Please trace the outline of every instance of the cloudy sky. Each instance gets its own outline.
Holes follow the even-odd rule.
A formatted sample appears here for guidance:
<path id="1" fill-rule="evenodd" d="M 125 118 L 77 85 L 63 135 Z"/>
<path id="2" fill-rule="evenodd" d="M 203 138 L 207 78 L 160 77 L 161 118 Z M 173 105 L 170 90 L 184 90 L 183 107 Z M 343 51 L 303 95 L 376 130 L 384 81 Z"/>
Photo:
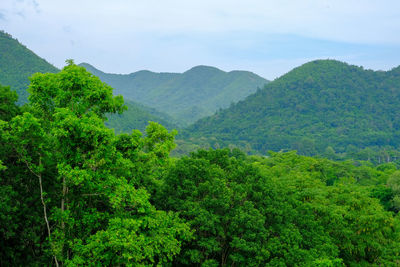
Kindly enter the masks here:
<path id="1" fill-rule="evenodd" d="M 247 70 L 252 71 L 268 79 L 273 79 L 306 62 L 314 59 L 325 58 L 335 59 L 377 70 L 387 70 L 400 65 L 400 0 L 239 0 L 203 0 L 199 1 L 181 0 L 0 0 L 0 28 L 19 40 L 34 52 L 59 68 L 63 66 L 66 59 L 73 58 L 76 63 L 87 62 L 106 72 L 115 73 L 129 73 L 144 69 L 160 72 L 183 72 L 197 65 L 211 65 L 226 71 L 235 70 Z"/>

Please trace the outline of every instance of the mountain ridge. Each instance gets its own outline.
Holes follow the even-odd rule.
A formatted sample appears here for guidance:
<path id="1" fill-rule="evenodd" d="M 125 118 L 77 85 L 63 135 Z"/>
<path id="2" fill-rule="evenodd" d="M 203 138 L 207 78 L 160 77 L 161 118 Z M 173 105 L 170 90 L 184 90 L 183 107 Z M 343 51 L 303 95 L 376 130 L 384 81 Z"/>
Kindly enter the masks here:
<path id="1" fill-rule="evenodd" d="M 15 39 L 9 34 L 0 30 L 0 50 L 3 54 L 0 54 L 0 84 L 6 86 L 10 86 L 12 90 L 16 91 L 19 97 L 18 104 L 25 104 L 28 100 L 28 94 L 27 89 L 29 85 L 29 78 L 33 73 L 40 72 L 58 72 L 59 70 L 44 59 L 39 57 L 32 51 Z M 119 133 L 123 131 L 129 132 L 133 129 L 138 129 L 144 131 L 148 121 L 154 121 L 162 124 L 169 129 L 177 128 L 176 124 L 173 119 L 164 114 L 146 106 L 127 100 L 124 101 L 128 108 L 122 115 L 108 115 L 109 118 L 105 125 L 111 128 L 115 128 L 115 131 Z"/>
<path id="2" fill-rule="evenodd" d="M 124 100 L 124 104 L 129 108 L 121 114 L 108 114 L 108 119 L 105 123 L 107 127 L 114 129 L 117 134 L 122 133 L 130 133 L 134 130 L 137 129 L 144 133 L 149 121 L 157 122 L 169 130 L 176 129 L 178 128 L 179 123 L 174 121 L 172 118 L 165 114 L 157 111 L 154 109 L 129 100 Z"/>
<path id="3" fill-rule="evenodd" d="M 148 69 L 144 69 L 128 73 L 116 73 L 106 72 L 101 70 L 89 63 L 85 62 L 82 62 L 77 65 L 99 72 L 100 72 L 104 74 L 117 75 L 125 76 L 134 75 L 138 73 L 142 73 L 163 74 L 182 74 L 197 70 L 210 69 L 225 73 L 235 73 L 239 72 L 255 74 L 255 75 L 259 76 L 259 75 L 253 72 L 245 70 L 237 70 L 225 71 L 213 66 L 207 65 L 197 65 L 192 67 L 185 71 L 181 72 L 176 72 L 162 71 L 158 72 L 156 71 L 152 71 Z"/>
<path id="4" fill-rule="evenodd" d="M 397 119 L 400 115 L 400 109 L 397 105 L 400 101 L 400 74 L 395 67 L 392 71 L 373 71 L 335 60 L 315 60 L 296 68 L 268 84 L 262 89 L 226 109 L 221 110 L 214 115 L 200 120 L 189 127 L 181 137 L 194 139 L 207 138 L 212 146 L 225 146 L 233 144 L 248 150 L 264 153 L 269 150 L 294 149 L 304 154 L 315 154 L 323 152 L 327 146 L 332 146 L 339 151 L 344 151 L 351 145 L 358 147 L 381 146 L 389 146 L 396 147 L 400 146 L 400 123 Z"/>
<path id="5" fill-rule="evenodd" d="M 146 105 L 168 114 L 177 120 L 186 124 L 192 123 L 202 117 L 212 114 L 220 108 L 228 107 L 232 102 L 236 102 L 255 92 L 258 87 L 262 86 L 269 81 L 251 72 L 245 71 L 234 71 L 226 72 L 214 67 L 202 65 L 196 66 L 182 73 L 178 73 L 142 71 L 135 72 L 128 74 L 118 74 L 106 73 L 87 63 L 81 63 L 80 66 L 86 67 L 91 72 L 110 85 L 115 88 L 117 93 L 122 94 L 126 98 Z"/>

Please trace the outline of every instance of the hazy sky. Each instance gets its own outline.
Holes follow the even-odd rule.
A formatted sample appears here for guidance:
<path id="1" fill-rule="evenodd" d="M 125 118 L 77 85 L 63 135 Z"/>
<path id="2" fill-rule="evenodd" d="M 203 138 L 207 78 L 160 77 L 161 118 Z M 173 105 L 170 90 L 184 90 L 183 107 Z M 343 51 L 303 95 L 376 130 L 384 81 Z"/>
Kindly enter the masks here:
<path id="1" fill-rule="evenodd" d="M 394 0 L 240 0 L 199 0 L 195 1 L 185 0 L 0 0 L 0 28 L 8 33 L 49 62 L 60 68 L 64 65 L 65 59 L 73 58 L 76 63 L 87 62 L 106 72 L 117 73 L 129 73 L 144 69 L 160 72 L 183 72 L 197 65 L 211 65 L 226 71 L 235 70 L 247 70 L 252 71 L 268 79 L 273 79 L 310 60 L 322 58 L 336 59 L 368 68 L 386 70 L 400 65 L 400 0 Z"/>

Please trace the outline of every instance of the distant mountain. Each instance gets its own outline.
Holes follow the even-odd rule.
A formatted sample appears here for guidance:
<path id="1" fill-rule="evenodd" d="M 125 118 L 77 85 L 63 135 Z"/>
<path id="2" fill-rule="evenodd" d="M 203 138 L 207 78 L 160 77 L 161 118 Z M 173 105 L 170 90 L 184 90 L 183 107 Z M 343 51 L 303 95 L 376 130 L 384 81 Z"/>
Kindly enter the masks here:
<path id="1" fill-rule="evenodd" d="M 13 38 L 10 34 L 0 31 L 0 84 L 9 86 L 19 94 L 19 104 L 27 102 L 29 81 L 28 77 L 37 72 L 45 73 L 50 72 L 54 73 L 59 71 L 58 69 L 40 57 Z M 172 129 L 177 127 L 172 118 L 167 115 L 145 106 L 125 99 L 128 110 L 121 115 L 109 115 L 109 119 L 106 123 L 107 126 L 115 129 L 117 133 L 124 132 L 130 132 L 134 129 L 144 130 L 149 121 L 154 121 L 164 125 L 167 129 Z"/>
<path id="2" fill-rule="evenodd" d="M 144 133 L 146 127 L 149 121 L 153 121 L 159 123 L 169 130 L 176 129 L 178 128 L 177 125 L 172 118 L 165 114 L 157 111 L 155 109 L 147 107 L 143 105 L 133 102 L 129 100 L 124 100 L 125 104 L 128 108 L 124 113 L 120 115 L 116 114 L 109 115 L 106 124 L 107 127 L 115 129 L 116 134 L 123 133 L 131 133 L 132 130 L 137 129 Z"/>
<path id="3" fill-rule="evenodd" d="M 33 73 L 40 72 L 44 73 L 46 72 L 50 72 L 54 73 L 59 71 L 57 68 L 38 56 L 15 39 L 10 35 L 0 30 L 0 84 L 9 86 L 19 94 L 19 103 L 27 102 L 28 94 L 26 90 L 29 84 L 29 78 Z"/>
<path id="4" fill-rule="evenodd" d="M 248 151 L 253 151 L 264 153 L 268 150 L 295 149 L 304 154 L 320 154 L 331 145 L 339 153 L 353 148 L 378 147 L 390 146 L 400 148 L 400 67 L 385 72 L 381 71 L 364 70 L 363 68 L 332 60 L 317 60 L 303 65 L 268 84 L 261 90 L 225 110 L 221 110 L 214 115 L 200 120 L 188 128 L 186 133 L 180 136 L 193 142 L 208 143 L 216 147 L 221 146 L 236 145 Z"/>
<path id="5" fill-rule="evenodd" d="M 253 73 L 245 71 L 237 71 L 225 72 L 213 67 L 203 66 L 197 66 L 183 73 L 156 73 L 148 71 L 140 71 L 126 75 L 105 73 L 86 63 L 79 64 L 84 67 L 103 81 L 115 88 L 115 92 L 122 95 L 126 98 L 154 108 L 168 114 L 177 120 L 184 124 L 189 124 L 194 122 L 198 119 L 212 114 L 219 109 L 227 107 L 232 103 L 236 102 L 255 92 L 257 88 L 265 85 L 268 81 L 261 77 Z"/>

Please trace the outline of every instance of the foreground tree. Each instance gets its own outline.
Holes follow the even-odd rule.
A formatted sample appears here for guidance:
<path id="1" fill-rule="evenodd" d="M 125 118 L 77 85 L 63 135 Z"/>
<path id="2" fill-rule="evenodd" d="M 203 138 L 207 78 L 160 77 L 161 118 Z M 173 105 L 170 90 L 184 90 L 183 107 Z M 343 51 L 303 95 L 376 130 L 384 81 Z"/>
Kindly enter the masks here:
<path id="1" fill-rule="evenodd" d="M 34 230 L 41 246 L 36 261 L 49 264 L 51 258 L 54 264 L 80 265 L 97 264 L 114 265 L 145 264 L 155 265 L 168 263 L 180 250 L 180 240 L 190 237 L 189 229 L 175 214 L 156 210 L 150 203 L 144 182 L 154 180 L 150 171 L 142 171 L 141 181 L 137 180 L 135 169 L 154 169 L 154 162 L 158 162 L 157 170 L 168 165 L 168 153 L 173 147 L 173 135 L 154 123 L 149 126 L 148 135 L 143 138 L 138 132 L 122 137 L 114 135 L 113 131 L 104 126 L 105 114 L 111 112 L 123 112 L 123 97 L 113 97 L 111 88 L 85 70 L 69 61 L 67 66 L 58 74 L 36 74 L 31 78 L 30 93 L 30 111 L 13 118 L 9 123 L 2 122 L 2 139 L 12 146 L 12 155 L 21 167 L 19 171 L 23 186 L 33 186 L 33 198 L 26 203 L 34 208 L 26 216 L 34 215 L 39 228 Z M 18 262 L 22 262 L 32 260 L 26 256 Z M 3 164 L 7 167 L 8 158 Z"/>

